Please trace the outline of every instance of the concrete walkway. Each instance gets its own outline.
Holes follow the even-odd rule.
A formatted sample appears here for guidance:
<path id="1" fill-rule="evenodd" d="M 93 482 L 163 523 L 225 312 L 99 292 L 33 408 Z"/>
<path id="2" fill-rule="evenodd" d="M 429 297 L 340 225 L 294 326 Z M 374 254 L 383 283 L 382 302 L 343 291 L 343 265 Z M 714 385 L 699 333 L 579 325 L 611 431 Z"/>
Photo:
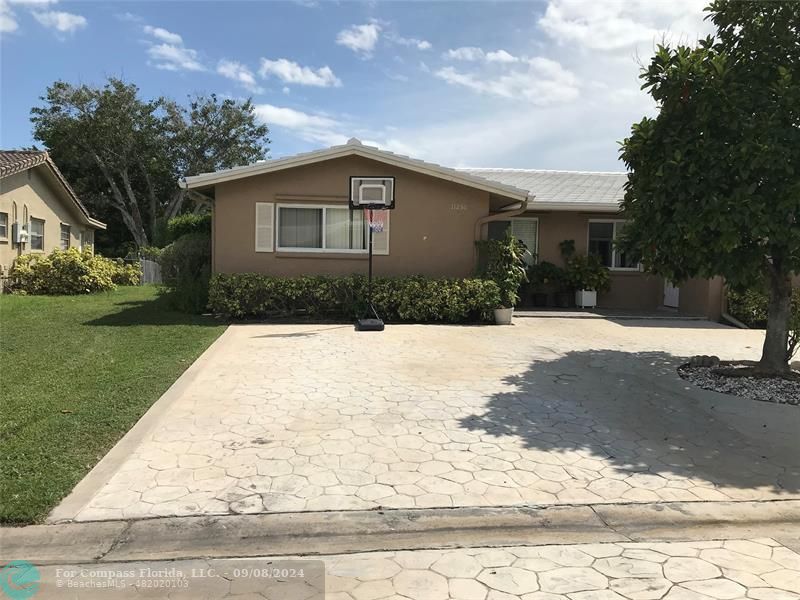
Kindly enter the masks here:
<path id="1" fill-rule="evenodd" d="M 772 502 L 637 504 L 517 509 L 450 509 L 226 516 L 211 518 L 186 517 L 126 522 L 103 521 L 0 530 L 0 561 L 23 557 L 37 564 L 38 598 L 237 598 L 324 599 L 346 600 L 411 599 L 495 600 L 730 599 L 738 598 L 792 600 L 800 599 L 800 501 Z"/>
<path id="2" fill-rule="evenodd" d="M 699 321 L 621 321 L 558 319 L 517 319 L 514 327 L 393 326 L 375 337 L 357 333 L 350 326 L 244 325 L 231 327 L 209 352 L 51 516 L 53 521 L 333 510 L 582 504 L 673 501 L 768 500 L 800 497 L 800 412 L 794 407 L 755 403 L 699 390 L 679 379 L 674 369 L 688 354 L 713 352 L 727 359 L 756 357 L 762 334 Z"/>

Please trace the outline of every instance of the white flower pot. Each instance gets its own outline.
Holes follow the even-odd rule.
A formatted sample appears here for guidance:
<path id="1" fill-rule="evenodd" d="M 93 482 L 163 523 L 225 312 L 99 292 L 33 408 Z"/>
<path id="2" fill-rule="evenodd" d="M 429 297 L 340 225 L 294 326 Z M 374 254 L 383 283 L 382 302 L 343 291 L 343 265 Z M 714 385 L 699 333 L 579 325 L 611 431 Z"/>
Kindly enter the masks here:
<path id="1" fill-rule="evenodd" d="M 597 292 L 593 290 L 579 290 L 575 292 L 575 301 L 577 306 L 583 308 L 594 308 L 597 304 Z"/>
<path id="2" fill-rule="evenodd" d="M 509 325 L 512 323 L 513 307 L 511 308 L 504 308 L 494 309 L 495 324 L 499 325 Z"/>

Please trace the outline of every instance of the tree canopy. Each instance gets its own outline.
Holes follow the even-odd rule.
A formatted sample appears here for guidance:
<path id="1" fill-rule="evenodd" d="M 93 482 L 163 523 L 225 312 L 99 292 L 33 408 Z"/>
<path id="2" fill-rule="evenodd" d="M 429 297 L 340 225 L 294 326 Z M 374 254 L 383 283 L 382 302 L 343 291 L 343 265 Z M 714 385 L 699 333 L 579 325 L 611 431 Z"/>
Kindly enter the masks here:
<path id="1" fill-rule="evenodd" d="M 716 0 L 706 9 L 717 30 L 716 35 L 699 41 L 696 46 L 660 47 L 642 74 L 643 86 L 657 102 L 658 114 L 634 124 L 630 135 L 622 144 L 621 156 L 630 171 L 622 208 L 629 221 L 620 246 L 640 256 L 646 269 L 678 283 L 692 277 L 723 276 L 731 286 L 768 285 L 771 297 L 767 335 L 760 367 L 769 372 L 788 370 L 786 345 L 792 272 L 800 272 L 800 36 L 800 2 L 776 2 Z"/>
<path id="2" fill-rule="evenodd" d="M 269 140 L 267 126 L 258 122 L 252 102 L 218 98 L 214 95 L 190 97 L 187 107 L 164 97 L 148 100 L 141 99 L 136 85 L 111 77 L 102 88 L 57 81 L 47 89 L 42 105 L 31 110 L 34 137 L 42 142 L 81 198 L 97 216 L 109 224 L 106 240 L 98 239 L 98 245 L 116 249 L 129 239 L 141 247 L 161 241 L 166 221 L 184 210 L 185 193 L 177 187 L 177 180 L 182 176 L 248 164 L 267 157 Z"/>

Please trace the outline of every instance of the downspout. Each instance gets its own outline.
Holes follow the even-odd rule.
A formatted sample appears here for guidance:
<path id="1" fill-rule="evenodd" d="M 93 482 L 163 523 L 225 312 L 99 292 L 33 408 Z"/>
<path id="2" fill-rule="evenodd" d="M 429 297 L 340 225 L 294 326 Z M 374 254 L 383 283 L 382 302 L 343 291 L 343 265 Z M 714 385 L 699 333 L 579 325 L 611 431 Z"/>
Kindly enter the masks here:
<path id="1" fill-rule="evenodd" d="M 500 208 L 498 212 L 481 218 L 476 221 L 474 235 L 475 242 L 481 240 L 481 231 L 483 225 L 493 221 L 507 220 L 512 217 L 520 215 L 527 211 L 529 201 L 535 199 L 535 196 L 530 196 L 524 200 Z"/>

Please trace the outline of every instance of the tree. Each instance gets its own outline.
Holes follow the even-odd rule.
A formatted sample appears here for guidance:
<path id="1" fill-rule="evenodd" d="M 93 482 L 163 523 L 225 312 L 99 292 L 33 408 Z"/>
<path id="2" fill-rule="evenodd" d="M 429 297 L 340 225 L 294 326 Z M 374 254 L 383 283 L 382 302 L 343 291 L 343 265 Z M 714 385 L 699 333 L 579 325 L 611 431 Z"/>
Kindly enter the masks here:
<path id="1" fill-rule="evenodd" d="M 267 127 L 257 122 L 252 101 L 218 100 L 215 95 L 190 97 L 188 109 L 165 97 L 147 101 L 140 99 L 137 86 L 111 77 L 102 89 L 85 85 L 75 86 L 59 80 L 47 89 L 43 105 L 31 110 L 35 139 L 42 141 L 79 195 L 99 217 L 108 219 L 110 227 L 121 221 L 134 243 L 140 247 L 152 243 L 165 222 L 183 209 L 185 195 L 177 186 L 178 178 L 191 174 L 247 164 L 266 157 L 268 146 Z M 124 231 L 117 231 L 116 243 L 124 241 Z"/>
<path id="2" fill-rule="evenodd" d="M 740 288 L 763 282 L 770 290 L 766 336 L 757 371 L 766 374 L 788 373 L 787 345 L 792 272 L 800 272 L 800 45 L 800 2 L 716 0 L 706 9 L 717 28 L 717 35 L 701 40 L 695 48 L 659 46 L 649 66 L 642 71 L 643 86 L 657 102 L 658 114 L 633 125 L 631 135 L 622 142 L 621 155 L 629 170 L 622 210 L 630 220 L 620 243 L 622 250 L 639 255 L 646 269 L 677 283 L 691 277 L 723 276 L 729 285 Z"/>

